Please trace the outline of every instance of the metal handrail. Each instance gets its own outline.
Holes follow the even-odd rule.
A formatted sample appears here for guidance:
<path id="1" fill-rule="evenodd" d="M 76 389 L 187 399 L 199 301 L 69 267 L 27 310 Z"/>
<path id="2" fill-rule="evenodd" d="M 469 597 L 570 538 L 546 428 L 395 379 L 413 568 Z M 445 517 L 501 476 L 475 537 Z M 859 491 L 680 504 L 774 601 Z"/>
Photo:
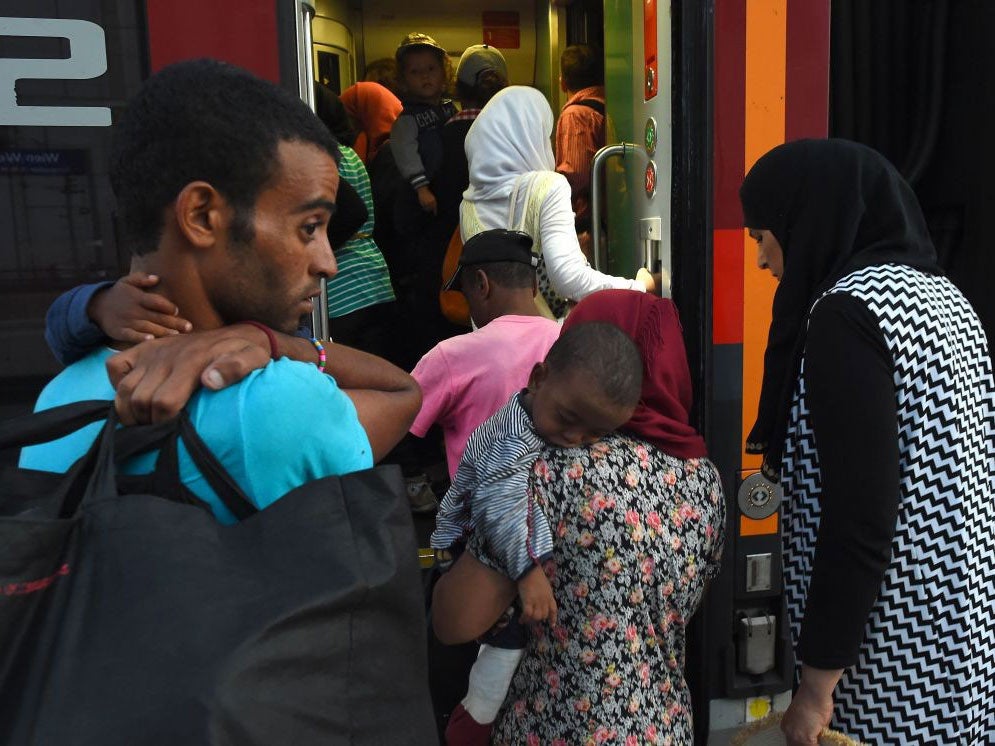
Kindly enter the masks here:
<path id="1" fill-rule="evenodd" d="M 601 225 L 601 214 L 602 165 L 604 161 L 611 157 L 620 156 L 624 159 L 627 152 L 637 150 L 639 146 L 632 143 L 622 142 L 617 144 L 607 145 L 598 150 L 592 159 L 591 168 L 591 210 L 592 222 L 591 235 L 593 248 L 592 253 L 595 269 L 601 272 L 600 253 Z"/>
<path id="2" fill-rule="evenodd" d="M 314 3 L 309 0 L 302 0 L 298 5 L 297 39 L 298 45 L 298 67 L 301 97 L 313 111 L 315 107 L 314 88 L 313 41 L 311 23 L 316 11 Z M 327 282 L 325 278 L 320 278 L 320 293 L 312 312 L 312 334 L 320 340 L 330 339 L 328 310 Z"/>

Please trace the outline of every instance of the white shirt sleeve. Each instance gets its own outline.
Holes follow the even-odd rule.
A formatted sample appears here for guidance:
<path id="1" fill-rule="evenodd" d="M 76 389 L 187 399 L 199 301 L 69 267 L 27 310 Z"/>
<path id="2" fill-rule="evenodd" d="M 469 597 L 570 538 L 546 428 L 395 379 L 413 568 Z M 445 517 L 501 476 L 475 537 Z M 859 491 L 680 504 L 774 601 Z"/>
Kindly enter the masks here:
<path id="1" fill-rule="evenodd" d="M 574 216 L 571 205 L 569 183 L 561 176 L 550 188 L 541 206 L 539 218 L 541 245 L 547 273 L 553 290 L 568 300 L 578 301 L 595 291 L 606 289 L 627 289 L 645 291 L 644 285 L 636 280 L 608 275 L 596 270 L 589 265 L 580 247 L 574 227 Z"/>

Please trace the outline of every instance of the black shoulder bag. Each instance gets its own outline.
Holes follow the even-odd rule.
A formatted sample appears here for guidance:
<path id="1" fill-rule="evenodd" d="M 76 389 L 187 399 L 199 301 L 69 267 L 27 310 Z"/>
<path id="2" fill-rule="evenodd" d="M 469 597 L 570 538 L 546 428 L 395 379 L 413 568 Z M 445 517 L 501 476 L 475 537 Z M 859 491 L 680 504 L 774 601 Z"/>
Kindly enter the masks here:
<path id="1" fill-rule="evenodd" d="M 435 734 L 428 693 L 424 615 L 411 519 L 398 470 L 384 467 L 304 484 L 261 512 L 254 507 L 196 435 L 185 414 L 167 425 L 118 428 L 110 402 L 83 402 L 0 423 L 0 451 L 53 440 L 93 421 L 108 420 L 90 451 L 65 475 L 9 468 L 0 475 L 0 744 L 62 746 L 351 744 L 357 746 L 433 743 Z M 183 442 L 201 473 L 241 522 L 226 527 L 178 481 L 177 443 Z M 152 475 L 121 477 L 117 462 L 149 449 L 160 452 Z"/>

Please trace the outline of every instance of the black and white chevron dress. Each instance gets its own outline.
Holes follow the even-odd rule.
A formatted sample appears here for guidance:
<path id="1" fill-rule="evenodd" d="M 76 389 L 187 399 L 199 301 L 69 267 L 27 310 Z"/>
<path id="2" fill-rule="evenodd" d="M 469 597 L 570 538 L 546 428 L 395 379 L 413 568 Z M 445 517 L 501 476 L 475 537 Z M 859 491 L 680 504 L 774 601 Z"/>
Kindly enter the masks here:
<path id="1" fill-rule="evenodd" d="M 876 318 L 893 359 L 899 426 L 900 502 L 891 560 L 867 623 L 857 665 L 846 670 L 835 692 L 834 727 L 869 744 L 995 744 L 995 455 L 995 396 L 987 342 L 973 309 L 949 281 L 898 264 L 864 268 L 840 280 L 828 293 L 847 293 L 864 302 Z M 795 390 L 782 469 L 784 491 L 785 584 L 794 639 L 797 644 L 820 518 L 819 462 L 802 375 Z"/>

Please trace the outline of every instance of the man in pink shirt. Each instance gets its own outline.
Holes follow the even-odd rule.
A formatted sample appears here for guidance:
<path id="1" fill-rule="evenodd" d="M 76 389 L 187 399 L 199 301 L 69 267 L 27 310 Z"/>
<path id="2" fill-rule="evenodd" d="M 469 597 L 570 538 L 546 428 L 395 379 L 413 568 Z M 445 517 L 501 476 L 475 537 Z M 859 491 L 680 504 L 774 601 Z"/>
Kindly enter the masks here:
<path id="1" fill-rule="evenodd" d="M 591 46 L 582 44 L 569 46 L 561 54 L 560 65 L 561 69 L 560 82 L 562 90 L 570 95 L 561 112 L 557 124 L 555 142 L 556 171 L 564 175 L 570 184 L 572 205 L 575 213 L 575 226 L 579 234 L 590 230 L 591 215 L 590 200 L 591 163 L 594 155 L 606 143 L 605 114 L 604 66 L 602 52 Z"/>
<path id="2" fill-rule="evenodd" d="M 537 260 L 531 251 L 532 240 L 526 233 L 497 229 L 477 234 L 465 243 L 457 271 L 445 289 L 460 289 L 466 297 L 474 323 L 478 328 L 473 332 L 444 340 L 423 356 L 411 374 L 423 389 L 423 405 L 409 432 L 423 438 L 432 425 L 440 424 L 444 435 L 450 477 L 454 476 L 470 434 L 485 420 L 501 408 L 515 392 L 525 386 L 533 366 L 542 360 L 559 335 L 560 325 L 540 315 L 534 302 L 537 285 L 535 270 Z"/>

